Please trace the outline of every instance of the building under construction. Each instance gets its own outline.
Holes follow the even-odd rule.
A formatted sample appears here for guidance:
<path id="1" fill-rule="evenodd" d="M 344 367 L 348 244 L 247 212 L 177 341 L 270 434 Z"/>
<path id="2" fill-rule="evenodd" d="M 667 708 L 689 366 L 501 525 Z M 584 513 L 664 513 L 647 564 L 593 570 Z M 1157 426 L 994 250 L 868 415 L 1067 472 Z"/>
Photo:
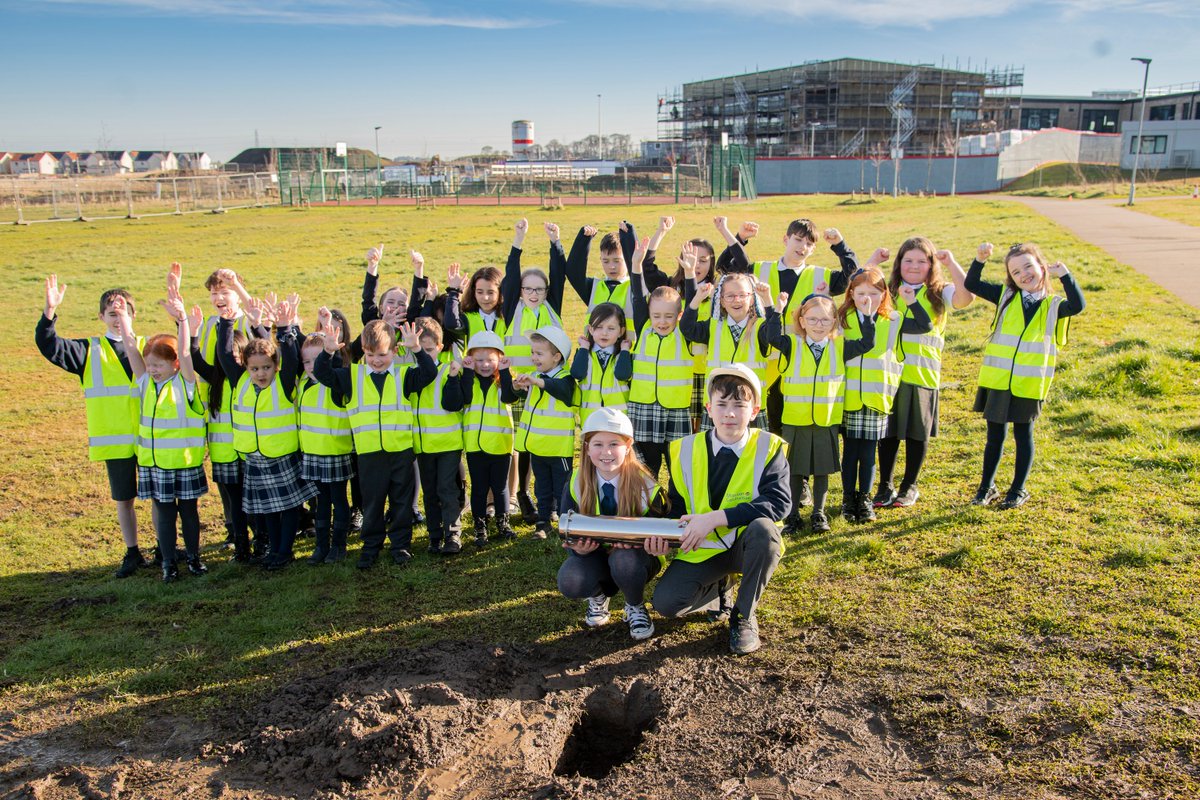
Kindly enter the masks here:
<path id="1" fill-rule="evenodd" d="M 931 65 L 914 65 L 845 58 L 684 84 L 682 89 L 660 96 L 658 106 L 659 140 L 680 143 L 679 161 L 701 159 L 727 134 L 726 143 L 753 145 L 759 157 L 810 156 L 863 157 L 877 153 L 885 157 L 897 146 L 908 156 L 951 153 L 957 122 L 959 136 L 991 132 L 1010 105 L 1020 103 L 1011 90 L 1023 86 L 1023 70 L 1010 68 L 975 71 Z"/>

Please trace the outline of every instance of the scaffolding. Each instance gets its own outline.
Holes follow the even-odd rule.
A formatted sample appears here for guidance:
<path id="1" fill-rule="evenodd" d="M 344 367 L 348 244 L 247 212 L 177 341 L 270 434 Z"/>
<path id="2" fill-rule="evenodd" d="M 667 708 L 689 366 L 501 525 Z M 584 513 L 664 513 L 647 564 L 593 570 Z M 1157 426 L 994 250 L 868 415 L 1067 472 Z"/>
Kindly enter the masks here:
<path id="1" fill-rule="evenodd" d="M 915 65 L 857 59 L 836 59 L 697 82 L 664 92 L 658 99 L 658 133 L 661 140 L 682 140 L 686 154 L 708 154 L 725 133 L 730 144 L 753 145 L 760 157 L 785 156 L 835 157 L 864 152 L 875 146 L 902 147 L 909 156 L 947 154 L 953 151 L 952 137 L 956 121 L 962 136 L 995 131 L 995 120 L 1014 99 L 1008 92 L 1023 85 L 1023 68 L 1008 67 L 974 70 L 924 64 Z"/>

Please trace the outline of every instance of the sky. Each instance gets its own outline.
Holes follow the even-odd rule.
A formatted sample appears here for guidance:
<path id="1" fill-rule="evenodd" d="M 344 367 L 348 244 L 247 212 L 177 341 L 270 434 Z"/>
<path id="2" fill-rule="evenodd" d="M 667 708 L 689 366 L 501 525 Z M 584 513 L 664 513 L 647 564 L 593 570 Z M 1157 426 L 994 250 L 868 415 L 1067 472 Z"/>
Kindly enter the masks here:
<path id="1" fill-rule="evenodd" d="M 0 0 L 5 17 L 5 63 L 13 70 L 0 123 L 0 150 L 170 149 L 206 151 L 222 161 L 259 141 L 262 146 L 331 146 L 338 141 L 374 150 L 376 125 L 383 156 L 465 155 L 487 147 L 510 149 L 512 120 L 532 119 L 537 141 L 575 141 L 598 131 L 629 134 L 636 140 L 656 138 L 656 96 L 683 83 L 822 59 L 849 57 L 917 63 L 1024 67 L 1026 94 L 1088 94 L 1097 89 L 1140 90 L 1143 72 L 1133 56 L 1151 57 L 1150 87 L 1200 82 L 1194 44 L 1200 37 L 1200 4 L 1192 0 L 896 0 L 533 0 L 503 4 L 457 0 Z"/>

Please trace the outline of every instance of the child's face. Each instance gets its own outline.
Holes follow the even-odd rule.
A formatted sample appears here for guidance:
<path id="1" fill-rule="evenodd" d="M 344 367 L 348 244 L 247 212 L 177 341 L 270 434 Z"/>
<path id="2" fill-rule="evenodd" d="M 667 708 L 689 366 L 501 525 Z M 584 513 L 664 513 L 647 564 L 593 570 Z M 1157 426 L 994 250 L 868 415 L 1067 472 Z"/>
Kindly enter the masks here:
<path id="1" fill-rule="evenodd" d="M 485 377 L 490 377 L 495 374 L 498 368 L 500 354 L 496 350 L 489 348 L 479 348 L 472 350 L 469 354 L 474 358 L 474 370 L 476 374 Z"/>
<path id="2" fill-rule="evenodd" d="M 803 260 L 812 254 L 815 248 L 815 242 L 803 234 L 799 233 L 784 237 L 785 251 L 785 255 Z"/>
<path id="3" fill-rule="evenodd" d="M 253 383 L 260 388 L 267 388 L 273 381 L 278 369 L 276 363 L 271 357 L 260 354 L 253 354 L 247 360 L 246 368 Z"/>
<path id="4" fill-rule="evenodd" d="M 218 284 L 210 290 L 210 300 L 219 317 L 232 318 L 240 312 L 240 298 L 233 289 L 223 284 Z"/>
<path id="5" fill-rule="evenodd" d="M 903 280 L 910 284 L 923 284 L 928 277 L 931 266 L 930 260 L 924 251 L 919 248 L 912 248 L 905 252 L 900 262 L 900 273 Z"/>
<path id="6" fill-rule="evenodd" d="M 393 350 L 384 346 L 369 348 L 364 348 L 364 354 L 363 359 L 370 369 L 375 372 L 383 372 L 389 369 L 392 365 L 394 360 L 395 354 Z"/>
<path id="7" fill-rule="evenodd" d="M 475 282 L 474 291 L 475 300 L 480 309 L 486 312 L 491 313 L 495 310 L 500 296 L 499 287 L 497 283 L 490 280 L 480 279 Z"/>
<path id="8" fill-rule="evenodd" d="M 627 269 L 623 255 L 619 248 L 611 252 L 601 251 L 601 266 L 607 280 L 623 280 L 627 274 Z"/>
<path id="9" fill-rule="evenodd" d="M 747 281 L 742 279 L 727 280 L 721 290 L 721 305 L 728 316 L 739 322 L 745 318 L 754 304 L 753 292 Z"/>
<path id="10" fill-rule="evenodd" d="M 167 360 L 153 353 L 144 357 L 146 371 L 154 382 L 161 383 L 170 380 L 177 374 L 179 367 L 178 360 Z"/>
<path id="11" fill-rule="evenodd" d="M 528 275 L 522 281 L 521 286 L 522 298 L 528 307 L 535 308 L 545 300 L 547 292 L 547 284 L 540 276 L 532 275 Z"/>
<path id="12" fill-rule="evenodd" d="M 597 347 L 605 348 L 614 346 L 622 335 L 623 331 L 615 317 L 609 317 L 593 325 L 589 326 L 592 336 L 594 342 Z"/>
<path id="13" fill-rule="evenodd" d="M 750 399 L 740 399 L 735 396 L 726 396 L 719 393 L 712 393 L 706 407 L 713 421 L 718 438 L 723 442 L 732 443 L 740 439 L 746 432 L 750 422 L 759 413 L 759 406 Z"/>
<path id="14" fill-rule="evenodd" d="M 1019 289 L 1023 291 L 1034 292 L 1042 288 L 1045 282 L 1045 270 L 1033 255 L 1028 253 L 1022 253 L 1008 259 L 1006 264 L 1009 274 Z"/>
<path id="15" fill-rule="evenodd" d="M 380 311 L 384 321 L 400 320 L 404 319 L 407 314 L 408 297 L 400 290 L 391 290 L 384 295 L 380 303 Z"/>
<path id="16" fill-rule="evenodd" d="M 98 315 L 100 319 L 110 333 L 118 337 L 122 336 L 123 332 L 122 318 L 123 316 L 115 304 L 110 303 L 102 314 Z"/>
<path id="17" fill-rule="evenodd" d="M 807 309 L 800 318 L 802 331 L 815 341 L 822 341 L 830 335 L 834 328 L 835 318 L 823 304 L 814 304 Z"/>
<path id="18" fill-rule="evenodd" d="M 537 372 L 552 372 L 562 361 L 562 355 L 556 347 L 545 341 L 533 341 L 531 345 L 531 360 Z"/>
<path id="19" fill-rule="evenodd" d="M 310 379 L 314 379 L 313 370 L 315 363 L 321 352 L 323 352 L 323 347 L 314 345 L 312 346 L 304 347 L 301 352 L 301 360 L 305 373 Z"/>
<path id="20" fill-rule="evenodd" d="M 871 283 L 864 281 L 855 286 L 852 292 L 852 298 L 857 309 L 865 312 L 868 307 L 877 311 L 883 298 L 883 292 Z"/>
<path id="21" fill-rule="evenodd" d="M 652 300 L 649 305 L 649 318 L 653 331 L 662 336 L 669 335 L 676 328 L 681 315 L 677 303 L 661 300 Z"/>
<path id="22" fill-rule="evenodd" d="M 615 476 L 628 457 L 631 443 L 629 439 L 619 434 L 604 432 L 592 434 L 588 442 L 587 452 L 592 464 L 603 477 L 610 479 Z"/>
<path id="23" fill-rule="evenodd" d="M 436 338 L 428 336 L 421 336 L 419 340 L 420 348 L 436 362 L 443 348 L 441 342 Z"/>

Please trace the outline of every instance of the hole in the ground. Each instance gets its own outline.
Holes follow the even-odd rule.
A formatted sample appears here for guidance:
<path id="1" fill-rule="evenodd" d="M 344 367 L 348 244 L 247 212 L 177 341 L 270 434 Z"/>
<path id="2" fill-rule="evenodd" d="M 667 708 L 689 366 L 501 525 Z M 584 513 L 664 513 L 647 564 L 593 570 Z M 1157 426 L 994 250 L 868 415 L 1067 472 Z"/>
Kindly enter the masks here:
<path id="1" fill-rule="evenodd" d="M 556 775 L 577 775 L 601 780 L 615 767 L 631 760 L 642 743 L 646 732 L 653 729 L 663 712 L 662 698 L 658 690 L 639 678 L 625 691 L 612 685 L 599 688 L 592 692 L 585 701 L 583 712 L 564 745 L 555 770 Z"/>

